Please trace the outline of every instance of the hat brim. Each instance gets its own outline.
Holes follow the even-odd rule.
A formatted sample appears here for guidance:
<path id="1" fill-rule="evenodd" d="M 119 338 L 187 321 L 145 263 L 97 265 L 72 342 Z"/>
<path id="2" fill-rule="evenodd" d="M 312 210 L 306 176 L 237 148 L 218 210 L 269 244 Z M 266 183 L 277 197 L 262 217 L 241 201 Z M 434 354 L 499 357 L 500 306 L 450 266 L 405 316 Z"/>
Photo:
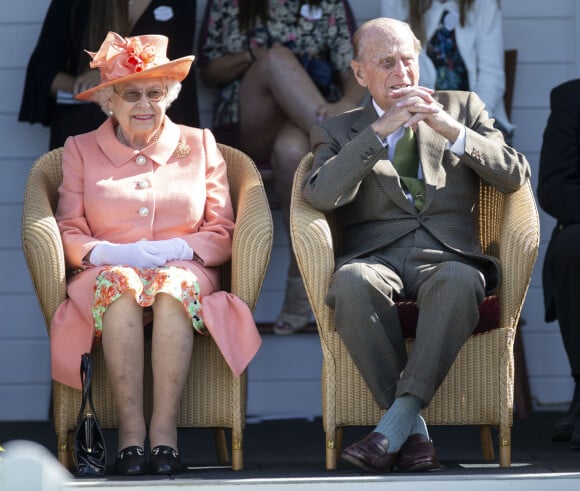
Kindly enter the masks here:
<path id="1" fill-rule="evenodd" d="M 188 74 L 195 57 L 190 55 L 142 71 L 134 73 L 108 81 L 102 82 L 98 85 L 77 94 L 74 99 L 89 101 L 93 100 L 96 93 L 100 90 L 106 87 L 141 79 L 162 78 L 168 78 L 181 82 Z"/>

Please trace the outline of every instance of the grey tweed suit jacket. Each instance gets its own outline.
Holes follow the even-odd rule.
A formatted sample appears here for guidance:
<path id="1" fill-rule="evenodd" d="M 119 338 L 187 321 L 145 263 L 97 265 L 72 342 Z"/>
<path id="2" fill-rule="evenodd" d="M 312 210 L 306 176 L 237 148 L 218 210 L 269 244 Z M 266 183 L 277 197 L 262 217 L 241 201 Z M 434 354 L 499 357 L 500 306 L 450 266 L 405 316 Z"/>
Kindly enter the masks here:
<path id="1" fill-rule="evenodd" d="M 352 259 L 365 256 L 382 249 L 419 227 L 424 227 L 444 246 L 474 260 L 484 274 L 488 291 L 495 289 L 499 281 L 500 267 L 496 259 L 480 253 L 476 214 L 480 178 L 505 193 L 515 191 L 524 184 L 530 175 L 530 168 L 525 156 L 506 145 L 500 132 L 494 128 L 482 101 L 474 92 L 438 91 L 434 96 L 447 112 L 466 127 L 465 152 L 460 158 L 446 148 L 447 140 L 421 121 L 416 132 L 420 160 L 426 187 L 425 205 L 420 212 L 408 201 L 401 188 L 398 175 L 387 155 L 387 151 L 369 126 L 378 116 L 371 101 L 365 106 L 329 119 L 311 129 L 311 142 L 315 160 L 303 186 L 304 198 L 316 208 L 324 212 L 335 211 L 338 225 L 342 227 L 343 245 L 337 252 L 336 263 L 338 267 Z"/>

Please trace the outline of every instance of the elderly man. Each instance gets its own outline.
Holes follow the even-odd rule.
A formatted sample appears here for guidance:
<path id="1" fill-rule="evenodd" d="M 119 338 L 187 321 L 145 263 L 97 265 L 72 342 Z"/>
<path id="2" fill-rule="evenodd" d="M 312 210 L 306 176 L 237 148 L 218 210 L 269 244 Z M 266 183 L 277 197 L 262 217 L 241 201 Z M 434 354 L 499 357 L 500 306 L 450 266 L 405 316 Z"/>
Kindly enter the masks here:
<path id="1" fill-rule="evenodd" d="M 311 130 L 311 141 L 315 162 L 303 186 L 304 197 L 318 210 L 335 211 L 345 239 L 336 257 L 336 267 L 326 301 L 334 309 L 336 329 L 380 407 L 389 408 L 372 433 L 343 450 L 342 458 L 366 470 L 382 472 L 433 470 L 439 463 L 420 410 L 427 406 L 448 372 L 458 352 L 473 331 L 479 319 L 478 304 L 498 285 L 500 266 L 495 258 L 481 254 L 475 213 L 480 178 L 503 192 L 515 191 L 527 181 L 531 172 L 526 158 L 507 145 L 475 92 L 435 91 L 418 85 L 420 43 L 406 23 L 384 17 L 364 23 L 355 34 L 352 69 L 359 84 L 369 90 L 372 99 L 366 106 L 326 120 Z M 408 357 L 394 301 L 403 298 L 416 299 L 419 309 L 416 342 Z"/>

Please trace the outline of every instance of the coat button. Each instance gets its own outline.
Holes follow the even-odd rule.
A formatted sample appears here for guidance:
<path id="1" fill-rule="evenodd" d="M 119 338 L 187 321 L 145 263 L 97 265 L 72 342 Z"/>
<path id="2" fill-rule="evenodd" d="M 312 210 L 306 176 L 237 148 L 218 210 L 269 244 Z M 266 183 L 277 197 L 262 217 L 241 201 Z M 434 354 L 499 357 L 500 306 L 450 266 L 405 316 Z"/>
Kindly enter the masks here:
<path id="1" fill-rule="evenodd" d="M 141 207 L 139 210 L 139 214 L 141 217 L 145 217 L 148 216 L 149 212 L 149 208 L 147 207 Z"/>
<path id="2" fill-rule="evenodd" d="M 147 162 L 147 158 L 146 157 L 142 155 L 138 155 L 135 160 L 138 165 L 143 165 Z"/>
<path id="3" fill-rule="evenodd" d="M 146 180 L 142 180 L 138 182 L 138 188 L 140 189 L 144 189 L 148 187 L 148 182 Z"/>

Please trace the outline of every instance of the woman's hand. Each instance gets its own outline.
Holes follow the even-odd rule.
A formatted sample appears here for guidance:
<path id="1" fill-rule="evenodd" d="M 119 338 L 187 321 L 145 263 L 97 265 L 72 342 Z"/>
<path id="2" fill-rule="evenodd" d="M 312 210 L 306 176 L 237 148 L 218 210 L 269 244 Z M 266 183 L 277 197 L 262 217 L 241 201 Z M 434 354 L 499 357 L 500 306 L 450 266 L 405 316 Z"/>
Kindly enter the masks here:
<path id="1" fill-rule="evenodd" d="M 166 262 L 172 260 L 192 260 L 194 254 L 193 250 L 183 238 L 174 238 L 173 239 L 154 241 L 145 241 L 143 246 L 146 251 L 159 257 L 164 258 Z"/>
<path id="2" fill-rule="evenodd" d="M 91 251 L 89 259 L 90 263 L 96 266 L 109 265 L 121 265 L 139 268 L 145 268 L 158 267 L 162 266 L 171 260 L 193 260 L 193 249 L 181 238 L 172 239 L 155 241 L 142 241 L 126 244 L 101 243 L 96 245 Z"/>
<path id="3" fill-rule="evenodd" d="M 125 244 L 99 243 L 92 250 L 89 257 L 90 263 L 96 266 L 113 265 L 120 265 L 138 268 L 145 268 L 158 267 L 164 265 L 167 260 L 149 251 L 144 247 L 147 241 L 140 241 L 135 243 Z"/>
<path id="4" fill-rule="evenodd" d="M 81 92 L 89 89 L 99 84 L 100 80 L 100 72 L 96 69 L 92 69 L 94 70 L 89 70 L 80 75 L 74 80 L 73 85 L 73 96 Z"/>
<path id="5" fill-rule="evenodd" d="M 318 121 L 322 121 L 330 117 L 337 115 L 355 108 L 356 106 L 352 102 L 344 98 L 334 103 L 325 103 L 318 107 L 316 112 Z"/>

